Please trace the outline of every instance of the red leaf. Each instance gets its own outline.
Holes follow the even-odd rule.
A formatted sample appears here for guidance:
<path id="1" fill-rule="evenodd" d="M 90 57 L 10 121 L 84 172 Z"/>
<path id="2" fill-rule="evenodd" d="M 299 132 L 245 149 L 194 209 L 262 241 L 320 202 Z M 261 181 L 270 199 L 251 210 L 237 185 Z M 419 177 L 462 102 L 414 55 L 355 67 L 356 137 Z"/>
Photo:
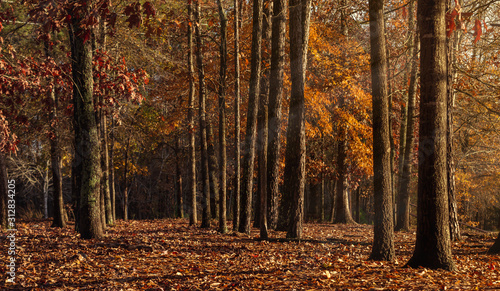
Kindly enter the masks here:
<path id="1" fill-rule="evenodd" d="M 474 43 L 475 44 L 479 41 L 482 34 L 482 25 L 480 20 L 478 19 L 476 19 L 475 24 L 473 30 L 474 30 L 474 34 L 473 35 L 475 36 Z"/>

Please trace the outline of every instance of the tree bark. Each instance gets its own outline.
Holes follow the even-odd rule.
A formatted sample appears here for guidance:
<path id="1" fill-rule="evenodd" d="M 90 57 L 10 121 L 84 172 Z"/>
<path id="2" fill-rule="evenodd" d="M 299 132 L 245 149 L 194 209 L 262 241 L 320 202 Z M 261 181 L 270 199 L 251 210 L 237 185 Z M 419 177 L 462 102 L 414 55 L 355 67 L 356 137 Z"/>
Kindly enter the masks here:
<path id="1" fill-rule="evenodd" d="M 488 253 L 489 254 L 500 254 L 500 232 L 499 234 L 493 245 L 489 248 Z"/>
<path id="2" fill-rule="evenodd" d="M 129 187 L 128 176 L 129 155 L 130 139 L 130 135 L 127 140 L 127 144 L 125 149 L 124 174 L 123 182 L 124 183 L 123 204 L 123 218 L 126 222 L 128 219 L 128 208 L 129 204 L 128 199 Z"/>
<path id="3" fill-rule="evenodd" d="M 227 211 L 226 207 L 227 193 L 227 185 L 226 170 L 227 166 L 226 139 L 226 97 L 227 53 L 227 16 L 221 0 L 218 0 L 219 16 L 221 25 L 220 62 L 220 76 L 219 99 L 219 153 L 220 165 L 219 169 L 220 175 L 219 213 L 219 232 L 223 233 L 227 233 Z"/>
<path id="4" fill-rule="evenodd" d="M 220 192 L 218 175 L 219 167 L 216 152 L 215 154 L 214 137 L 213 128 L 210 122 L 207 122 L 207 142 L 208 150 L 209 172 L 210 192 L 211 196 L 210 200 L 211 212 L 211 216 L 214 220 L 219 217 L 219 198 Z"/>
<path id="5" fill-rule="evenodd" d="M 78 231 L 83 239 L 100 238 L 104 235 L 100 217 L 100 205 L 99 201 L 100 189 L 100 158 L 99 135 L 97 128 L 97 124 L 94 113 L 93 94 L 92 59 L 92 47 L 90 42 L 85 40 L 86 31 L 82 28 L 82 20 L 81 16 L 88 14 L 92 3 L 88 2 L 80 8 L 82 13 L 73 12 L 70 27 L 70 38 L 72 58 L 73 96 L 75 135 L 75 158 L 78 162 L 77 166 L 79 175 L 78 185 L 79 207 Z"/>
<path id="6" fill-rule="evenodd" d="M 375 211 L 374 230 L 374 237 L 372 251 L 369 259 L 378 260 L 385 260 L 390 261 L 394 259 L 394 237 L 393 230 L 394 226 L 393 213 L 392 180 L 391 182 L 391 163 L 389 129 L 389 118 L 387 86 L 387 69 L 385 41 L 384 16 L 384 0 L 369 0 L 371 60 L 370 64 L 372 80 L 373 126 L 373 153 L 374 175 L 374 207 Z"/>
<path id="7" fill-rule="evenodd" d="M 414 2 L 411 2 L 409 8 L 410 21 L 409 22 L 409 30 L 413 33 L 409 42 L 410 68 L 410 78 L 409 82 L 407 104 L 406 124 L 405 146 L 402 152 L 401 158 L 402 162 L 398 186 L 397 213 L 396 225 L 395 230 L 404 230 L 408 231 L 410 228 L 410 187 L 412 167 L 412 160 L 414 149 L 414 121 L 417 86 L 418 60 L 418 46 L 419 42 L 414 17 L 415 6 Z"/>
<path id="8" fill-rule="evenodd" d="M 176 139 L 175 151 L 176 159 L 176 178 L 175 182 L 176 194 L 177 217 L 180 218 L 184 218 L 183 185 L 182 173 L 181 168 L 181 151 L 180 136 L 177 136 Z"/>
<path id="9" fill-rule="evenodd" d="M 355 223 L 352 217 L 351 210 L 349 206 L 349 200 L 347 186 L 348 188 L 347 177 L 347 160 L 346 162 L 347 148 L 346 125 L 341 125 L 339 136 L 339 140 L 337 146 L 337 163 L 338 179 L 337 183 L 335 207 L 333 223 L 344 224 L 351 224 Z"/>
<path id="10" fill-rule="evenodd" d="M 189 211 L 189 225 L 193 226 L 197 224 L 197 202 L 196 198 L 197 194 L 196 167 L 196 157 L 195 134 L 195 119 L 194 115 L 195 109 L 195 81 L 193 59 L 193 25 L 194 21 L 193 16 L 193 6 L 192 1 L 188 1 L 188 16 L 189 18 L 187 28 L 188 26 L 188 53 L 187 60 L 188 58 L 189 81 L 189 97 L 188 104 L 189 102 L 188 115 L 189 139 L 189 164 L 188 168 L 189 184 L 189 204 L 190 202 Z"/>
<path id="11" fill-rule="evenodd" d="M 111 120 L 110 139 L 110 141 L 108 166 L 109 170 L 109 187 L 110 195 L 111 211 L 111 215 L 113 223 L 116 221 L 116 198 L 115 183 L 114 160 L 114 119 L 112 116 Z"/>
<path id="12" fill-rule="evenodd" d="M 455 64 L 455 52 L 458 47 L 458 30 L 452 34 L 451 38 L 447 38 L 447 71 L 448 69 L 447 78 L 447 130 L 446 134 L 447 146 L 447 169 L 448 191 L 449 214 L 450 226 L 450 235 L 453 242 L 461 239 L 460 228 L 458 219 L 455 186 L 455 169 L 453 143 L 453 122 L 454 92 L 453 86 L 456 78 L 456 72 L 454 68 Z M 451 2 L 447 1 L 447 6 L 446 10 L 451 9 Z"/>
<path id="13" fill-rule="evenodd" d="M 202 222 L 201 227 L 206 228 L 210 227 L 211 210 L 210 207 L 210 191 L 209 164 L 208 149 L 207 132 L 206 109 L 206 91 L 205 76 L 202 53 L 202 45 L 200 17 L 200 5 L 199 0 L 195 0 L 194 20 L 196 43 L 197 50 L 196 48 L 199 88 L 198 92 L 199 96 L 199 115 L 200 133 L 201 155 L 201 172 L 203 196 L 202 199 Z"/>
<path id="14" fill-rule="evenodd" d="M 449 211 L 447 187 L 446 140 L 447 119 L 446 110 L 447 84 L 445 19 L 445 0 L 418 0 L 418 9 L 420 32 L 421 53 L 420 64 L 421 72 L 420 85 L 421 97 L 420 110 L 419 149 L 417 223 L 417 230 L 415 250 L 407 265 L 415 268 L 421 266 L 426 268 L 437 269 L 454 270 L 455 268 L 451 252 L 451 246 L 449 230 Z"/>
<path id="15" fill-rule="evenodd" d="M 58 115 L 58 97 L 55 93 L 55 90 L 52 90 L 51 93 L 52 107 L 51 118 L 51 128 L 53 135 L 50 141 L 51 153 L 51 165 L 53 185 L 53 195 L 54 219 L 51 227 L 60 227 L 62 228 L 66 226 L 66 221 L 64 218 L 64 203 L 62 187 L 62 173 L 61 169 L 62 165 L 60 150 L 59 137 L 55 123 L 57 123 Z"/>
<path id="16" fill-rule="evenodd" d="M 256 214 L 255 221 L 260 230 L 260 239 L 268 239 L 268 221 L 267 223 L 268 211 L 267 205 L 268 199 L 267 197 L 268 193 L 267 165 L 268 151 L 268 113 L 269 91 L 269 69 L 265 68 L 262 74 L 260 84 L 259 113 L 258 111 L 258 154 L 259 160 L 258 165 L 258 198 L 257 203 L 259 206 L 259 210 Z M 266 0 L 265 7 L 263 23 L 263 44 L 261 50 L 262 59 L 264 63 L 270 63 L 271 25 L 272 7 L 273 5 L 272 0 Z"/>
<path id="17" fill-rule="evenodd" d="M 239 231 L 245 233 L 249 234 L 251 226 L 252 201 L 253 189 L 253 179 L 256 145 L 256 140 L 257 118 L 259 100 L 261 61 L 262 25 L 263 0 L 253 0 L 253 24 L 252 39 L 251 62 L 251 72 L 249 90 L 249 96 L 245 142 L 243 165 L 243 174 L 241 188 L 241 207 Z"/>
<path id="18" fill-rule="evenodd" d="M 290 56 L 291 78 L 292 82 L 287 133 L 287 144 L 285 154 L 285 162 L 283 196 L 284 200 L 290 199 L 291 203 L 289 211 L 287 238 L 301 238 L 303 230 L 305 173 L 306 147 L 305 124 L 305 76 L 307 64 L 307 57 L 311 4 L 312 0 L 290 0 L 290 5 L 289 9 L 290 17 Z"/>
<path id="19" fill-rule="evenodd" d="M 235 58 L 235 125 L 235 139 L 234 143 L 235 151 L 235 166 L 234 189 L 233 219 L 233 231 L 237 231 L 239 226 L 240 210 L 241 167 L 241 158 L 240 135 L 241 130 L 240 119 L 240 63 L 239 34 L 240 22 L 239 18 L 240 8 L 239 10 L 240 0 L 234 0 L 234 30 L 235 38 L 234 42 Z"/>
<path id="20" fill-rule="evenodd" d="M 267 168 L 268 172 L 267 176 L 268 180 L 268 198 L 269 214 L 268 218 L 269 222 L 269 228 L 276 229 L 278 221 L 279 193 L 280 159 L 280 149 L 282 105 L 285 47 L 287 3 L 285 0 L 273 0 L 273 6 L 272 29 L 271 54 L 270 85 L 269 90 L 268 123 L 268 164 Z"/>

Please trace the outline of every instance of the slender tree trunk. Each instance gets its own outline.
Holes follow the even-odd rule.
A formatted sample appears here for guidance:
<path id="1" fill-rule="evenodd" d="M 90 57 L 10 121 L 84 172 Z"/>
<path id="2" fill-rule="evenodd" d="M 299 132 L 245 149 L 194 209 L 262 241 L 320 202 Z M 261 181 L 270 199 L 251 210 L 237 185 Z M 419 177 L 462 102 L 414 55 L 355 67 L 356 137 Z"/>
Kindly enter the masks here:
<path id="1" fill-rule="evenodd" d="M 43 201 L 44 219 L 47 219 L 49 215 L 48 212 L 49 189 L 49 162 L 48 160 L 43 174 L 42 180 L 43 184 L 42 183 Z"/>
<path id="2" fill-rule="evenodd" d="M 116 200 L 115 183 L 114 160 L 114 119 L 112 116 L 111 120 L 110 139 L 110 141 L 108 166 L 109 170 L 109 189 L 110 193 L 111 211 L 111 215 L 113 223 L 116 221 Z"/>
<path id="3" fill-rule="evenodd" d="M 436 269 L 454 270 L 455 266 L 452 256 L 449 230 L 449 211 L 447 187 L 446 150 L 446 110 L 447 84 L 445 18 L 445 0 L 418 0 L 421 51 L 420 66 L 421 70 L 420 85 L 421 98 L 420 107 L 418 189 L 417 214 L 417 230 L 415 250 L 407 265 L 411 267 L 421 267 Z"/>
<path id="4" fill-rule="evenodd" d="M 305 76 L 307 64 L 307 57 L 311 4 L 312 0 L 290 0 L 290 5 L 289 9 L 290 17 L 290 60 L 292 87 L 291 90 L 288 126 L 287 131 L 287 145 L 285 155 L 284 186 L 283 191 L 283 199 L 290 199 L 292 203 L 289 212 L 287 237 L 292 238 L 301 238 L 303 230 L 305 173 L 306 147 L 305 124 Z"/>
<path id="5" fill-rule="evenodd" d="M 72 13 L 72 17 L 70 27 L 70 38 L 72 57 L 73 99 L 74 113 L 75 137 L 75 158 L 79 163 L 77 164 L 79 177 L 78 183 L 79 209 L 78 229 L 83 239 L 100 238 L 103 236 L 103 230 L 100 218 L 99 198 L 100 190 L 100 158 L 99 135 L 94 113 L 93 94 L 92 59 L 92 47 L 90 42 L 84 39 L 86 33 L 81 26 L 82 19 L 78 13 Z M 90 13 L 89 9 L 92 5 L 91 1 L 86 3 L 81 9 L 86 13 Z"/>
<path id="6" fill-rule="evenodd" d="M 181 145 L 180 136 L 177 136 L 176 141 L 175 149 L 176 159 L 176 178 L 175 183 L 176 187 L 176 195 L 177 217 L 180 218 L 184 218 L 184 213 L 183 190 L 183 183 L 181 167 L 181 156 L 182 154 L 181 149 Z"/>
<path id="7" fill-rule="evenodd" d="M 128 207 L 129 201 L 128 203 L 129 183 L 127 177 L 128 174 L 129 158 L 130 137 L 128 137 L 125 151 L 124 172 L 124 177 L 123 179 L 124 183 L 123 204 L 123 218 L 126 222 L 128 219 Z"/>
<path id="8" fill-rule="evenodd" d="M 227 198 L 227 188 L 226 169 L 227 165 L 226 142 L 226 86 L 227 56 L 227 16 L 221 0 L 218 0 L 219 15 L 221 26 L 220 62 L 220 76 L 219 99 L 219 142 L 220 150 L 219 155 L 220 161 L 220 165 L 219 169 L 220 175 L 219 216 L 219 232 L 223 233 L 227 232 L 226 202 Z"/>
<path id="9" fill-rule="evenodd" d="M 199 113 L 200 133 L 201 155 L 201 172 L 203 196 L 202 201 L 202 228 L 206 228 L 210 227 L 211 210 L 210 205 L 210 191 L 209 164 L 208 149 L 207 132 L 206 109 L 206 93 L 205 76 L 202 53 L 202 43 L 200 21 L 200 5 L 199 0 L 195 0 L 194 18 L 195 22 L 196 48 L 199 88 Z"/>
<path id="10" fill-rule="evenodd" d="M 106 225 L 114 225 L 114 220 L 112 210 L 112 205 L 110 189 L 110 179 L 109 154 L 108 141 L 107 118 L 105 111 L 101 116 L 101 124 L 102 146 L 103 146 L 102 153 L 102 158 L 101 165 L 103 174 L 102 176 L 103 192 L 105 201 L 105 205 Z"/>
<path id="11" fill-rule="evenodd" d="M 54 218 L 52 225 L 52 227 L 60 227 L 62 228 L 66 226 L 66 221 L 64 218 L 64 203 L 62 187 L 62 172 L 61 170 L 62 164 L 60 152 L 59 136 L 56 125 L 54 124 L 58 118 L 58 97 L 55 93 L 55 90 L 51 90 L 51 98 L 53 105 L 51 115 L 51 129 L 53 133 L 53 136 L 50 141 L 51 151 L 51 166 L 54 192 L 53 196 Z"/>
<path id="12" fill-rule="evenodd" d="M 447 38 L 447 68 L 448 72 L 447 77 L 447 131 L 446 135 L 447 145 L 447 169 L 448 191 L 448 197 L 451 241 L 461 240 L 460 228 L 458 219 L 455 186 L 455 168 L 454 161 L 453 138 L 453 118 L 454 96 L 454 91 L 453 87 L 456 77 L 456 72 L 454 68 L 455 64 L 455 53 L 458 48 L 458 31 L 452 34 L 451 38 Z M 445 10 L 451 9 L 451 2 L 447 0 L 447 9 Z"/>
<path id="13" fill-rule="evenodd" d="M 240 210 L 240 193 L 241 185 L 240 181 L 241 173 L 241 158 L 240 135 L 241 128 L 240 121 L 240 63 L 239 34 L 240 22 L 239 18 L 240 8 L 239 10 L 240 0 L 234 0 L 234 27 L 235 39 L 234 43 L 235 57 L 235 142 L 235 166 L 234 189 L 233 219 L 233 231 L 237 231 L 239 226 Z"/>
<path id="14" fill-rule="evenodd" d="M 4 229 L 8 227 L 8 213 L 7 208 L 8 208 L 7 204 L 8 198 L 8 178 L 7 171 L 5 154 L 0 150 L 0 229 Z"/>
<path id="15" fill-rule="evenodd" d="M 207 122 L 207 144 L 208 148 L 209 170 L 209 174 L 210 188 L 211 198 L 210 202 L 212 219 L 213 217 L 215 219 L 219 217 L 219 198 L 220 192 L 218 175 L 219 167 L 216 152 L 215 152 L 213 128 L 210 122 Z"/>
<path id="16" fill-rule="evenodd" d="M 373 153 L 374 175 L 374 207 L 375 211 L 374 230 L 374 237 L 372 251 L 370 258 L 374 260 L 385 260 L 390 261 L 394 259 L 394 235 L 393 204 L 391 176 L 391 162 L 390 149 L 388 99 L 387 88 L 387 69 L 385 39 L 384 18 L 384 0 L 369 0 L 371 60 L 370 64 L 372 80 L 373 126 Z"/>
<path id="17" fill-rule="evenodd" d="M 193 16 L 193 6 L 192 1 L 188 1 L 188 13 L 189 17 L 188 30 L 188 59 L 189 81 L 189 98 L 188 102 L 189 104 L 188 113 L 189 135 L 189 164 L 188 168 L 189 184 L 189 204 L 190 202 L 189 212 L 190 220 L 189 224 L 193 226 L 197 224 L 197 202 L 196 198 L 197 194 L 196 167 L 196 157 L 195 134 L 195 119 L 194 115 L 195 109 L 195 81 L 193 59 L 193 25 L 194 21 Z"/>
<path id="18" fill-rule="evenodd" d="M 418 46 L 419 42 L 416 30 L 415 20 L 413 16 L 415 9 L 415 3 L 411 1 L 409 9 L 410 20 L 409 23 L 409 31 L 413 32 L 409 42 L 410 68 L 410 78 L 408 90 L 406 125 L 406 135 L 405 147 L 402 151 L 403 154 L 401 158 L 402 162 L 402 166 L 400 173 L 398 195 L 398 200 L 396 226 L 395 231 L 404 230 L 408 231 L 410 228 L 410 187 L 412 167 L 412 159 L 414 151 L 414 121 L 417 86 L 418 60 Z"/>
<path id="19" fill-rule="evenodd" d="M 263 0 L 253 0 L 253 23 L 252 40 L 251 63 L 251 72 L 249 90 L 249 96 L 247 120 L 243 165 L 243 174 L 241 188 L 241 207 L 239 232 L 250 234 L 252 206 L 253 182 L 254 162 L 255 162 L 257 118 L 259 98 L 261 63 L 262 24 Z"/>
<path id="20" fill-rule="evenodd" d="M 267 168 L 268 186 L 269 224 L 269 228 L 276 229 L 278 222 L 279 192 L 280 164 L 280 149 L 281 127 L 283 85 L 286 26 L 287 2 L 284 0 L 273 0 L 272 34 L 271 55 L 270 85 L 269 90 L 268 125 L 268 164 Z"/>

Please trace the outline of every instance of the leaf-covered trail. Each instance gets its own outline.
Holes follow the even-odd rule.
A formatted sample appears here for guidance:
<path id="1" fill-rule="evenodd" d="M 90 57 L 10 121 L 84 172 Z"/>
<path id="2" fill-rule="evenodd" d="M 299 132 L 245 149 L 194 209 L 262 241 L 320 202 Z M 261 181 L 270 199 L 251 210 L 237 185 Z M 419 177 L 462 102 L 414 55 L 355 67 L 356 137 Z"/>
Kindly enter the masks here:
<path id="1" fill-rule="evenodd" d="M 458 271 L 453 272 L 403 268 L 413 249 L 414 233 L 396 233 L 396 262 L 376 262 L 367 260 L 371 249 L 372 227 L 322 224 L 307 224 L 305 228 L 305 239 L 300 242 L 288 242 L 278 239 L 268 242 L 256 240 L 258 233 L 254 233 L 250 236 L 239 234 L 221 235 L 214 230 L 189 227 L 186 220 L 156 220 L 152 221 L 119 221 L 115 227 L 109 228 L 105 240 L 80 240 L 72 228 L 52 229 L 49 221 L 18 223 L 16 243 L 19 247 L 17 258 L 16 285 L 8 284 L 7 288 L 41 290 L 73 290 L 77 289 L 114 290 L 282 290 L 389 289 L 403 290 L 414 289 L 500 289 L 500 267 L 499 256 L 491 256 L 484 254 L 493 241 L 493 236 L 467 234 L 463 241 L 453 245 Z M 7 242 L 5 233 L 1 233 L 3 247 L 0 256 L 2 274 L 5 274 L 7 258 Z M 284 233 L 271 232 L 271 238 L 283 238 Z M 0 285 L 6 285 L 4 278 Z"/>

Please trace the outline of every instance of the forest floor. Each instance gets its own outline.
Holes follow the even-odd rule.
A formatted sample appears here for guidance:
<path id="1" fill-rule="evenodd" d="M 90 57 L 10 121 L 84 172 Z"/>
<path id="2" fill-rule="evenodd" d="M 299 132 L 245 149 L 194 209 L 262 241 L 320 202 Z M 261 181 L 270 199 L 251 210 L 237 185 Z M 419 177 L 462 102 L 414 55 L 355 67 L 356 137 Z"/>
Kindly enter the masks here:
<path id="1" fill-rule="evenodd" d="M 494 241 L 494 236 L 465 231 L 463 240 L 452 245 L 457 271 L 414 269 L 403 267 L 413 252 L 415 233 L 396 232 L 396 260 L 392 262 L 369 261 L 373 233 L 372 226 L 360 225 L 305 224 L 305 239 L 299 242 L 287 242 L 283 238 L 285 233 L 271 232 L 272 241 L 259 241 L 257 229 L 253 231 L 251 236 L 240 234 L 220 234 L 214 229 L 202 229 L 188 226 L 187 220 L 166 219 L 141 221 L 118 221 L 116 225 L 106 230 L 106 237 L 101 240 L 80 240 L 72 226 L 62 229 L 49 228 L 52 221 L 18 222 L 16 236 L 16 284 L 6 283 L 4 277 L 0 283 L 0 289 L 45 290 L 308 290 L 397 290 L 500 289 L 500 257 L 484 254 Z M 3 231 L 0 258 L 0 273 L 5 275 L 8 257 L 7 246 L 7 234 Z"/>

